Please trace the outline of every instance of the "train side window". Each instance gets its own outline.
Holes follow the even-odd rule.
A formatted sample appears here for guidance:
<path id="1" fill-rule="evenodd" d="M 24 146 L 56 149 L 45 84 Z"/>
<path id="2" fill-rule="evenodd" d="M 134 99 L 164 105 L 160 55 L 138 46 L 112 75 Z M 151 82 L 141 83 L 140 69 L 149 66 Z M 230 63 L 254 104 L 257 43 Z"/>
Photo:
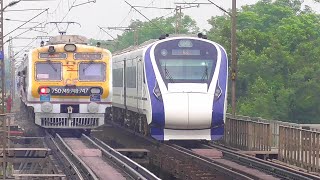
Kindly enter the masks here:
<path id="1" fill-rule="evenodd" d="M 113 87 L 123 87 L 123 68 L 118 68 L 120 69 L 113 69 Z"/>
<path id="2" fill-rule="evenodd" d="M 126 70 L 126 84 L 128 88 L 136 88 L 136 67 L 134 66 L 132 67 L 127 67 Z"/>
<path id="3" fill-rule="evenodd" d="M 145 70 L 143 64 L 142 67 L 142 73 L 143 79 L 143 83 L 145 83 Z"/>
<path id="4" fill-rule="evenodd" d="M 27 73 L 26 69 L 26 67 L 22 72 L 23 76 L 22 74 L 22 78 L 23 90 L 26 91 L 26 78 L 27 76 L 26 71 Z"/>

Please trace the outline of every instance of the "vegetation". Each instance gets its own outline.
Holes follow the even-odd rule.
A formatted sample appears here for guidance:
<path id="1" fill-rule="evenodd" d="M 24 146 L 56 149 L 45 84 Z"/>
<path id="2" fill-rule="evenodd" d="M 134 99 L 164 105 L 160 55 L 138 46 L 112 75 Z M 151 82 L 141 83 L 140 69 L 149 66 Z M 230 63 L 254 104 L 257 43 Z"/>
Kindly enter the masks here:
<path id="1" fill-rule="evenodd" d="M 237 23 L 238 70 L 237 89 L 237 114 L 252 116 L 258 116 L 270 119 L 274 119 L 290 121 L 302 123 L 315 123 L 320 121 L 317 115 L 320 115 L 320 95 L 318 95 L 320 88 L 320 16 L 311 10 L 308 6 L 302 7 L 302 0 L 261 0 L 255 4 L 244 6 L 238 10 Z M 221 44 L 230 52 L 230 19 L 229 15 L 213 17 L 207 21 L 213 26 L 207 33 L 208 38 Z M 139 27 L 139 42 L 158 37 L 161 31 L 149 22 L 134 21 L 131 25 L 133 27 Z M 117 43 L 112 50 L 125 48 L 133 44 L 133 31 L 126 31 L 122 35 L 117 37 Z M 174 33 L 174 22 L 175 16 L 164 19 L 164 18 L 153 19 L 152 22 L 168 33 Z M 187 16 L 183 16 L 183 24 L 182 33 L 188 33 L 197 32 L 198 29 L 194 20 Z"/>
<path id="2" fill-rule="evenodd" d="M 242 7 L 238 15 L 237 35 L 238 39 L 238 66 L 239 71 L 237 85 L 238 107 L 238 114 L 285 120 L 291 120 L 298 122 L 310 123 L 319 121 L 318 116 L 320 113 L 320 97 L 318 93 L 320 89 L 320 69 L 319 71 L 320 64 L 319 60 L 320 54 L 320 17 L 308 7 L 303 8 L 301 0 L 277 0 L 273 2 L 270 0 L 262 0 L 255 4 Z M 227 15 L 218 17 L 212 17 L 209 21 L 212 27 L 208 34 L 209 38 L 222 44 L 229 50 L 230 48 L 230 19 Z"/>
<path id="3" fill-rule="evenodd" d="M 143 22 L 139 20 L 134 20 L 128 27 L 128 29 L 135 29 L 133 30 L 125 30 L 123 34 L 117 37 L 114 42 L 100 41 L 102 46 L 102 47 L 106 47 L 113 52 L 119 50 L 124 49 L 130 46 L 134 45 L 135 41 L 139 44 L 151 39 L 157 39 L 163 34 L 175 34 L 175 24 L 176 16 L 172 16 L 164 19 L 163 17 L 159 18 L 153 19 L 149 22 Z M 186 15 L 182 15 L 182 21 L 180 29 L 180 33 L 185 34 L 196 33 L 200 29 L 196 25 L 196 23 L 191 17 Z M 91 44 L 96 44 L 96 40 L 91 39 Z M 133 33 L 137 33 L 136 35 Z"/>

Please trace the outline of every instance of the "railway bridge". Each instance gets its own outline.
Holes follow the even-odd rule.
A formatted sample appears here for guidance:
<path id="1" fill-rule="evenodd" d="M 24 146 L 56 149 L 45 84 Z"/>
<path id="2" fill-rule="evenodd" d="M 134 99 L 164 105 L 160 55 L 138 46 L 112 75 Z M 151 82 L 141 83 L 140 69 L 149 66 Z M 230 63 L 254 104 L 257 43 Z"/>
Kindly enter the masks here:
<path id="1" fill-rule="evenodd" d="M 119 127 L 111 123 L 106 126 L 110 130 L 100 129 L 93 133 L 91 137 L 83 135 L 79 137 L 69 137 L 62 134 L 47 134 L 43 137 L 27 137 L 14 135 L 10 129 L 15 124 L 19 124 L 14 115 L 19 112 L 0 115 L 3 130 L 2 128 L 0 161 L 2 165 L 1 176 L 7 179 L 123 179 L 167 179 L 168 177 L 178 179 L 312 179 L 319 179 L 320 133 L 319 126 L 314 124 L 299 124 L 242 116 L 233 117 L 228 114 L 225 125 L 225 136 L 221 141 L 214 143 L 193 142 L 188 144 L 177 142 L 161 143 L 153 141 L 144 136 L 129 132 L 127 137 L 123 137 L 115 132 L 125 131 L 123 127 Z M 148 145 L 143 145 L 135 147 L 122 145 L 127 140 L 136 144 L 146 140 Z M 117 137 L 111 140 L 102 141 L 105 130 Z M 145 165 L 151 163 L 159 168 L 157 172 Z M 160 171 L 163 171 L 171 175 L 161 175 Z M 138 136 L 133 140 L 128 140 L 134 136 Z"/>

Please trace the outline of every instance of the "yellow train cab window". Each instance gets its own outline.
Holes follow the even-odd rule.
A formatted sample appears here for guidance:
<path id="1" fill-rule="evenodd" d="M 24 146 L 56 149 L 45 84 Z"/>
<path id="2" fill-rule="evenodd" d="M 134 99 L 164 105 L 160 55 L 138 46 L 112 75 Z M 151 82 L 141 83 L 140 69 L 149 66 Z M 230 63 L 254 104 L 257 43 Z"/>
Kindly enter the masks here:
<path id="1" fill-rule="evenodd" d="M 105 78 L 106 71 L 106 67 L 105 63 L 95 63 L 88 62 L 84 63 L 80 63 L 79 68 L 79 80 L 86 81 L 88 80 L 93 81 L 105 81 L 106 77 Z"/>
<path id="2" fill-rule="evenodd" d="M 50 81 L 51 80 L 61 80 L 61 67 L 62 67 L 61 63 L 46 62 L 42 62 L 40 63 L 36 63 L 36 80 Z"/>

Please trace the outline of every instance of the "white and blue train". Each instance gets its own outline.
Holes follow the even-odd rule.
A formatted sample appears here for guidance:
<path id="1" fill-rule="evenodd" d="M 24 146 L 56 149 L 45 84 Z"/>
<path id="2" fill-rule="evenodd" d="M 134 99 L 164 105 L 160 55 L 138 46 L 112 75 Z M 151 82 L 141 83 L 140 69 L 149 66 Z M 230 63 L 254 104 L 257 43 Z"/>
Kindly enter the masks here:
<path id="1" fill-rule="evenodd" d="M 121 124 L 128 126 L 146 135 L 149 134 L 154 138 L 161 141 L 174 140 L 218 140 L 224 135 L 224 124 L 226 116 L 227 96 L 228 61 L 226 52 L 222 46 L 214 42 L 203 38 L 186 36 L 169 37 L 147 42 L 137 47 L 129 48 L 121 52 L 113 54 L 113 102 L 112 113 L 113 121 L 120 121 Z"/>

